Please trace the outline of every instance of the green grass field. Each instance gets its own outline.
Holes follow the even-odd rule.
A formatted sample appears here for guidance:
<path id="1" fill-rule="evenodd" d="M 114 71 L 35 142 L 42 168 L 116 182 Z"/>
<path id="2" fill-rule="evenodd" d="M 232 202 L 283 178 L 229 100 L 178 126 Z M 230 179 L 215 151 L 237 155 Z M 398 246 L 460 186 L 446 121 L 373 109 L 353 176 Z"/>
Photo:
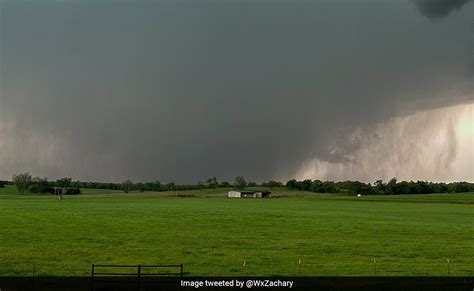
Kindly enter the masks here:
<path id="1" fill-rule="evenodd" d="M 61 202 L 48 195 L 18 195 L 11 186 L 0 190 L 0 275 L 19 276 L 31 275 L 34 267 L 36 275 L 89 275 L 91 263 L 134 264 L 183 263 L 187 275 L 421 275 L 448 275 L 448 258 L 451 275 L 474 275 L 474 193 L 353 197 L 338 195 L 326 195 L 277 189 L 273 199 L 239 199 L 223 198 L 227 189 L 193 191 L 174 193 L 193 197 L 170 197 L 171 193 L 139 193 L 121 194 L 113 191 L 85 190 L 83 195 L 66 197 Z"/>

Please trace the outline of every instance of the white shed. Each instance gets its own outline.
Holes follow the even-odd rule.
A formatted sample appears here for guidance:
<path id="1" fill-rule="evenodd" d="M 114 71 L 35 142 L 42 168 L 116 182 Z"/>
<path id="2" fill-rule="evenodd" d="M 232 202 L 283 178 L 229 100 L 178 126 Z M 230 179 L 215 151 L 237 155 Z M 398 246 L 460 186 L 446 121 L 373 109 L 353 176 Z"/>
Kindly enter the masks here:
<path id="1" fill-rule="evenodd" d="M 252 191 L 229 191 L 227 197 L 234 198 L 270 198 L 271 196 L 271 192 L 269 191 L 262 191 L 258 192 Z"/>
<path id="2" fill-rule="evenodd" d="M 228 193 L 228 197 L 233 198 L 241 198 L 241 192 L 235 191 L 229 191 Z"/>

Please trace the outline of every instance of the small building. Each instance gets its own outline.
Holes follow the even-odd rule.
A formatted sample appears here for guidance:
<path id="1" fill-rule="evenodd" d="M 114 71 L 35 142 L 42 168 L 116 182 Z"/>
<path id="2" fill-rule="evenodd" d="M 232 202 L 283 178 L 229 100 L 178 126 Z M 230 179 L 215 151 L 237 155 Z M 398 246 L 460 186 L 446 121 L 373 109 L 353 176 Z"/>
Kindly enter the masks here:
<path id="1" fill-rule="evenodd" d="M 228 193 L 228 197 L 231 198 L 270 198 L 271 196 L 271 192 L 269 191 L 229 191 Z"/>
<path id="2" fill-rule="evenodd" d="M 228 193 L 228 197 L 231 198 L 241 198 L 241 192 L 237 191 L 229 191 Z"/>

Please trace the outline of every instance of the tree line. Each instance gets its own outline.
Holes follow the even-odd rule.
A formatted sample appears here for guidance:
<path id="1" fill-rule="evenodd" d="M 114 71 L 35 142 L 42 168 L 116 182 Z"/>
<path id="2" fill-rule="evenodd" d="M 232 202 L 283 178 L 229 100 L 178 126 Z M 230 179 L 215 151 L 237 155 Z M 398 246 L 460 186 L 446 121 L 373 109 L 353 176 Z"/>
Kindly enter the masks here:
<path id="1" fill-rule="evenodd" d="M 48 178 L 33 177 L 28 173 L 22 173 L 13 175 L 11 184 L 15 185 L 17 189 L 19 194 L 25 194 L 26 192 L 35 193 L 47 193 L 51 194 L 72 195 L 76 195 L 81 193 L 80 188 L 72 182 L 72 178 L 62 178 L 55 181 L 48 181 Z M 10 184 L 8 181 L 4 181 L 3 185 Z"/>
<path id="2" fill-rule="evenodd" d="M 393 178 L 386 183 L 381 180 L 378 180 L 372 184 L 358 181 L 344 181 L 340 182 L 313 180 L 308 180 L 298 181 L 294 179 L 287 182 L 286 185 L 289 189 L 300 190 L 322 193 L 333 193 L 344 192 L 355 195 L 359 194 L 368 195 L 386 195 L 409 194 L 449 193 L 474 192 L 474 183 L 464 182 L 454 182 L 450 183 L 421 181 L 402 181 L 398 182 L 396 178 Z"/>
<path id="3" fill-rule="evenodd" d="M 226 188 L 232 187 L 241 190 L 247 187 L 263 187 L 272 189 L 280 187 L 286 187 L 293 190 L 299 190 L 320 193 L 339 193 L 371 195 L 421 194 L 435 193 L 474 192 L 474 183 L 463 182 L 439 183 L 424 181 L 398 181 L 395 177 L 385 183 L 381 179 L 371 184 L 358 181 L 346 181 L 338 182 L 330 181 L 312 180 L 308 179 L 299 181 L 295 179 L 290 180 L 285 184 L 278 181 L 272 180 L 258 184 L 254 182 L 247 182 L 243 176 L 237 176 L 234 180 L 232 184 L 226 181 L 219 182 L 216 177 L 210 177 L 204 181 L 200 181 L 196 184 L 182 184 L 178 185 L 173 182 L 163 183 L 159 181 L 149 182 L 139 182 L 135 183 L 130 180 L 126 180 L 120 183 L 89 182 L 79 181 L 74 181 L 70 178 L 62 178 L 51 182 L 47 178 L 33 177 L 28 173 L 14 174 L 11 181 L 0 181 L 0 189 L 7 185 L 15 185 L 19 194 L 23 194 L 27 192 L 36 193 L 45 193 L 56 194 L 59 188 L 65 195 L 81 194 L 80 188 L 111 190 L 122 191 L 126 193 L 137 191 L 141 192 L 150 191 L 156 192 L 171 191 L 194 190 Z"/>
<path id="4" fill-rule="evenodd" d="M 17 189 L 19 194 L 23 194 L 27 192 L 34 193 L 46 193 L 55 194 L 58 188 L 63 190 L 65 195 L 81 194 L 81 188 L 109 190 L 116 190 L 128 193 L 134 191 L 144 192 L 147 191 L 159 192 L 170 191 L 195 190 L 226 188 L 233 187 L 237 189 L 242 189 L 249 187 L 259 186 L 256 182 L 248 182 L 241 176 L 236 177 L 233 184 L 226 181 L 219 182 L 216 177 L 211 177 L 204 181 L 200 181 L 196 184 L 177 184 L 173 182 L 163 183 L 159 181 L 149 182 L 139 182 L 135 183 L 128 179 L 120 183 L 89 182 L 85 181 L 74 181 L 70 178 L 62 178 L 54 181 L 50 181 L 46 178 L 37 177 L 33 177 L 28 173 L 13 174 L 12 181 L 0 181 L 0 189 L 7 185 L 14 185 Z M 261 185 L 271 187 L 283 186 L 282 183 L 272 181 Z"/>
<path id="5" fill-rule="evenodd" d="M 200 181 L 196 184 L 183 184 L 179 185 L 172 182 L 167 183 L 163 184 L 158 181 L 152 182 L 142 182 L 134 183 L 130 180 L 126 180 L 119 184 L 113 184 L 117 190 L 122 190 L 126 193 L 133 191 L 138 191 L 142 192 L 149 191 L 161 192 L 166 191 L 198 190 L 207 189 L 211 189 L 215 190 L 219 188 L 226 188 L 233 187 L 237 189 L 243 189 L 246 187 L 258 186 L 258 184 L 253 182 L 246 182 L 242 176 L 237 176 L 232 184 L 226 181 L 219 182 L 216 177 L 211 177 L 204 181 L 206 182 Z"/>

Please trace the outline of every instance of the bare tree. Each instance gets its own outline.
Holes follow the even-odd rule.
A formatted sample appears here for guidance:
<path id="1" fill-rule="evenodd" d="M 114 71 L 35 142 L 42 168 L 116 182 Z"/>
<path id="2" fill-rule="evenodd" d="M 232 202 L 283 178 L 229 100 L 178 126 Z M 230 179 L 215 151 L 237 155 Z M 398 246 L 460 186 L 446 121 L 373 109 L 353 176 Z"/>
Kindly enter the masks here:
<path id="1" fill-rule="evenodd" d="M 20 194 L 24 194 L 28 189 L 32 181 L 32 176 L 28 173 L 22 173 L 18 174 L 14 174 L 12 178 L 12 180 L 17 189 L 19 193 Z"/>
<path id="2" fill-rule="evenodd" d="M 198 181 L 198 184 L 199 190 L 202 190 L 204 187 L 205 186 L 203 182 L 202 181 Z"/>
<path id="3" fill-rule="evenodd" d="M 219 184 L 216 177 L 212 177 L 208 179 L 207 178 L 206 183 L 207 187 L 215 190 L 219 185 Z"/>
<path id="4" fill-rule="evenodd" d="M 235 179 L 234 183 L 234 187 L 241 190 L 245 188 L 247 185 L 246 181 L 245 180 L 242 176 L 237 176 Z"/>
<path id="5" fill-rule="evenodd" d="M 123 182 L 122 183 L 122 189 L 125 193 L 129 193 L 132 190 L 133 184 L 131 180 L 127 180 Z"/>

